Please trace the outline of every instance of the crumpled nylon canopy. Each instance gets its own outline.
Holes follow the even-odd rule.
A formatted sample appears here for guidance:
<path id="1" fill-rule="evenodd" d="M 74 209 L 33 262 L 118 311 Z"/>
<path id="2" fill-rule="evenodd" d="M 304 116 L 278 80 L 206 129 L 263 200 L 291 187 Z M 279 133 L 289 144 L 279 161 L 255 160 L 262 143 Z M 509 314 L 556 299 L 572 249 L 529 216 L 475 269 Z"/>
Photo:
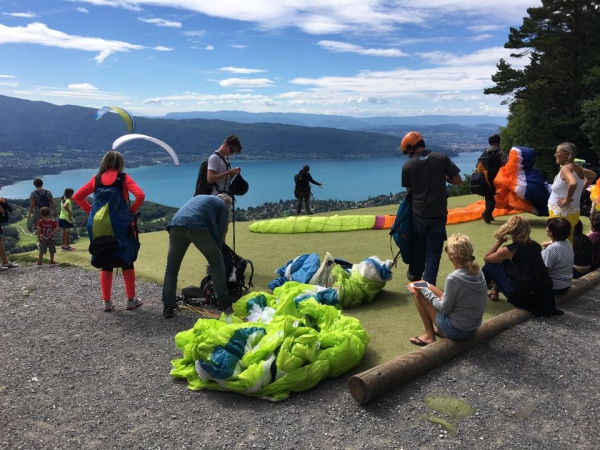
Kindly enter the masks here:
<path id="1" fill-rule="evenodd" d="M 497 208 L 512 209 L 528 212 L 540 216 L 548 216 L 548 202 L 550 191 L 547 183 L 542 175 L 538 170 L 533 168 L 535 161 L 535 153 L 533 149 L 525 147 L 513 147 L 510 151 L 506 165 L 500 169 L 494 181 L 496 192 L 495 198 Z"/>
<path id="2" fill-rule="evenodd" d="M 173 368 L 171 373 L 174 377 L 187 379 L 189 389 L 229 390 L 251 396 L 279 400 L 287 398 L 291 392 L 298 392 L 311 388 L 327 377 L 339 376 L 359 364 L 370 339 L 368 335 L 357 319 L 345 316 L 336 307 L 319 303 L 315 294 L 315 286 L 289 281 L 270 294 L 265 292 L 253 292 L 239 299 L 233 306 L 235 314 L 228 317 L 223 314 L 220 319 L 199 319 L 192 329 L 178 333 L 175 338 L 175 343 L 183 352 L 183 358 L 171 361 Z M 250 317 L 254 313 L 255 322 L 245 322 L 241 319 Z M 256 315 L 257 310 L 263 313 Z"/>
<path id="3" fill-rule="evenodd" d="M 320 274 L 318 279 L 331 281 L 321 287 L 334 287 L 338 295 L 333 304 L 340 304 L 343 308 L 359 306 L 364 303 L 370 303 L 392 277 L 391 267 L 394 261 L 390 260 L 382 261 L 376 256 L 369 257 L 357 264 L 353 264 L 351 269 L 346 270 L 338 264 L 333 263 L 334 259 L 328 254 L 320 268 L 319 256 L 315 253 L 301 255 L 275 271 L 282 276 L 269 283 L 269 288 L 276 292 L 278 287 L 287 285 L 289 282 L 316 283 L 314 276 Z"/>
<path id="4" fill-rule="evenodd" d="M 335 215 L 333 216 L 291 216 L 286 218 L 265 220 L 252 223 L 249 228 L 251 232 L 264 233 L 292 234 L 297 233 L 326 232 L 333 232 L 372 229 L 376 224 L 376 215 Z M 383 228 L 383 222 L 380 227 Z"/>

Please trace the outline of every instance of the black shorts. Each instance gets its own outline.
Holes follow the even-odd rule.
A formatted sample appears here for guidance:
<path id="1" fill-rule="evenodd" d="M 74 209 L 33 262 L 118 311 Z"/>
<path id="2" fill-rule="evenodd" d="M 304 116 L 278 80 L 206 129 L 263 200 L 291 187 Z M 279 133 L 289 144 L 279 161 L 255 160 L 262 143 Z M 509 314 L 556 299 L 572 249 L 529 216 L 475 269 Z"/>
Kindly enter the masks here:
<path id="1" fill-rule="evenodd" d="M 59 227 L 64 229 L 67 228 L 72 228 L 74 227 L 73 223 L 68 221 L 64 219 L 59 219 L 58 223 Z"/>

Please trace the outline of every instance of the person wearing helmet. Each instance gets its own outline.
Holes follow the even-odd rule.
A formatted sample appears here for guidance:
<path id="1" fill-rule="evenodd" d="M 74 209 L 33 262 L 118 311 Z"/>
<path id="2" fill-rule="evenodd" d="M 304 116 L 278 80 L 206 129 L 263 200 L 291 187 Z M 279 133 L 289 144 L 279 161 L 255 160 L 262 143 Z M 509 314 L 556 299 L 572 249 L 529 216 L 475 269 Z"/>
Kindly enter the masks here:
<path id="1" fill-rule="evenodd" d="M 447 237 L 445 228 L 447 217 L 447 196 L 446 183 L 460 185 L 462 181 L 460 170 L 445 153 L 434 152 L 425 149 L 425 143 L 421 133 L 412 131 L 405 135 L 401 142 L 401 151 L 410 158 L 402 167 L 402 185 L 408 192 L 412 193 L 412 239 L 411 258 L 407 274 L 409 281 L 423 279 L 431 284 L 435 285 L 444 244 Z"/>
<path id="2" fill-rule="evenodd" d="M 320 186 L 323 185 L 313 179 L 309 172 L 310 168 L 308 165 L 304 165 L 302 169 L 294 177 L 295 184 L 294 195 L 298 199 L 297 208 L 297 215 L 300 215 L 303 201 L 304 199 L 306 214 L 311 215 L 312 213 L 310 209 L 310 200 L 311 190 L 310 183 Z"/>
<path id="3" fill-rule="evenodd" d="M 485 170 L 487 170 L 487 181 L 491 188 L 484 197 L 485 199 L 485 209 L 482 215 L 484 221 L 488 224 L 494 220 L 492 215 L 496 205 L 495 198 L 495 193 L 496 191 L 493 183 L 501 167 L 505 165 L 507 161 L 507 156 L 500 148 L 500 136 L 497 134 L 493 134 L 488 139 L 489 147 L 483 151 L 478 161 L 478 169 L 480 161 Z"/>

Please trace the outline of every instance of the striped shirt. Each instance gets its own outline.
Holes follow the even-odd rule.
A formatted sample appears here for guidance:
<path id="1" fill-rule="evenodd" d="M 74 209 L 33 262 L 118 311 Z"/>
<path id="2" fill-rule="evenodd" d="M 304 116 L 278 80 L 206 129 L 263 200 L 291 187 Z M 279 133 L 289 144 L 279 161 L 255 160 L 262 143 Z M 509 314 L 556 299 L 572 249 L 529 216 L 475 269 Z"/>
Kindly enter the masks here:
<path id="1" fill-rule="evenodd" d="M 562 289 L 570 287 L 572 283 L 574 258 L 574 252 L 572 247 L 568 240 L 563 240 L 554 242 L 547 247 L 542 252 L 542 257 L 552 280 L 554 290 Z"/>

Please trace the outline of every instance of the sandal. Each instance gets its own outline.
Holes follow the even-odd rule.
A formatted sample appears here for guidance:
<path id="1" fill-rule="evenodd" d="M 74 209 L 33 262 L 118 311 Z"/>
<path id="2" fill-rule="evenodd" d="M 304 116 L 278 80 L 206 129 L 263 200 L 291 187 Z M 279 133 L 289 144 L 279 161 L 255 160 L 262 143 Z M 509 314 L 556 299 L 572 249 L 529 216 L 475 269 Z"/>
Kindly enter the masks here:
<path id="1" fill-rule="evenodd" d="M 497 302 L 499 299 L 499 294 L 496 292 L 492 290 L 491 290 L 487 292 L 488 299 L 489 297 L 491 301 Z"/>

